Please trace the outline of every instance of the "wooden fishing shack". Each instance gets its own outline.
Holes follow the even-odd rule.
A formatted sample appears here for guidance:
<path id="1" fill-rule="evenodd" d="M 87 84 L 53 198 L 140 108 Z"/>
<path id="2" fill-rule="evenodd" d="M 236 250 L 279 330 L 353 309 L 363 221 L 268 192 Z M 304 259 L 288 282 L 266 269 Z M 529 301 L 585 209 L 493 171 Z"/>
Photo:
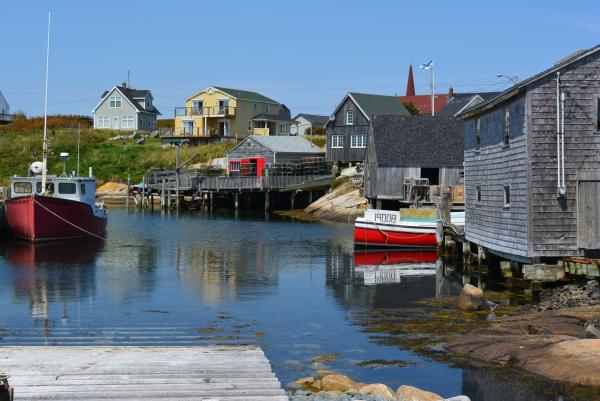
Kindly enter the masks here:
<path id="1" fill-rule="evenodd" d="M 464 120 L 464 142 L 466 213 L 465 240 L 507 259 L 528 263 L 572 256 L 600 257 L 600 45 L 588 50 L 578 52 L 558 61 L 551 67 L 515 85 L 498 95 L 462 112 L 459 116 Z"/>

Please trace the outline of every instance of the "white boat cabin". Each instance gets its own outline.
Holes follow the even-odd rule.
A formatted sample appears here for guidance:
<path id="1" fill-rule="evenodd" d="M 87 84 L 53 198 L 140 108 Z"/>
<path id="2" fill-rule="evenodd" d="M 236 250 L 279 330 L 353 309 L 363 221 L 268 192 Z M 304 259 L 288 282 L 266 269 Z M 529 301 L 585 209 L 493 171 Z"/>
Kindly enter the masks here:
<path id="1" fill-rule="evenodd" d="M 69 177 L 47 176 L 47 191 L 45 195 L 53 197 L 77 201 L 89 204 L 93 206 L 96 202 L 96 182 L 95 178 L 85 177 Z M 11 196 L 12 198 L 29 196 L 42 193 L 42 179 L 40 174 L 39 176 L 25 177 L 15 176 L 11 178 Z"/>

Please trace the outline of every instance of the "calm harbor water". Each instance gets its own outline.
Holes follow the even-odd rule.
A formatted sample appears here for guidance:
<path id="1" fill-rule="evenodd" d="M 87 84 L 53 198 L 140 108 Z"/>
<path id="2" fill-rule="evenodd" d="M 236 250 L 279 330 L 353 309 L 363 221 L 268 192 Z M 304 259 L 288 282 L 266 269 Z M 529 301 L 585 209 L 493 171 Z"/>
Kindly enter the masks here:
<path id="1" fill-rule="evenodd" d="M 492 400 L 489 392 L 505 388 L 504 400 L 555 400 L 560 390 L 549 395 L 514 383 L 513 379 L 482 369 L 461 369 L 373 339 L 361 323 L 360 316 L 370 311 L 388 309 L 412 311 L 420 300 L 458 294 L 463 282 L 444 277 L 441 264 L 427 276 L 400 276 L 381 267 L 376 274 L 367 265 L 425 260 L 436 266 L 431 254 L 354 254 L 351 225 L 292 221 L 284 218 L 199 212 L 178 214 L 150 213 L 112 209 L 106 241 L 81 241 L 35 246 L 6 240 L 0 247 L 0 345 L 31 345 L 142 344 L 146 345 L 255 344 L 263 347 L 282 383 L 309 375 L 317 368 L 331 368 L 364 382 L 382 382 L 394 387 L 409 384 L 449 396 L 466 393 L 475 401 Z"/>

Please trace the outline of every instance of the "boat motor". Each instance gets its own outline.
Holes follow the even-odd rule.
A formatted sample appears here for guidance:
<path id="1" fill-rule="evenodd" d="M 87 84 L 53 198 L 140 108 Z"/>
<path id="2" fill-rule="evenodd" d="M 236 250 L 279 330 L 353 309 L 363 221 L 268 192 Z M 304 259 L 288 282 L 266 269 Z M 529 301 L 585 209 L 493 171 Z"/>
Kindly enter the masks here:
<path id="1" fill-rule="evenodd" d="M 0 401 L 13 401 L 14 391 L 14 389 L 10 387 L 10 386 L 8 382 L 9 375 L 0 372 Z"/>

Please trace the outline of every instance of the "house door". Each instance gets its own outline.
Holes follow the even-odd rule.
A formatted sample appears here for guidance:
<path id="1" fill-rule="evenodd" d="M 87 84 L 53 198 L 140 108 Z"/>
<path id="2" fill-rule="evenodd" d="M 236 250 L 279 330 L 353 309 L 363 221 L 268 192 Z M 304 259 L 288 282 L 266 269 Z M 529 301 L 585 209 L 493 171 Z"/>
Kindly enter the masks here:
<path id="1" fill-rule="evenodd" d="M 230 121 L 228 120 L 222 120 L 220 121 L 219 122 L 219 135 L 222 136 L 230 136 Z"/>
<path id="2" fill-rule="evenodd" d="M 578 185 L 577 200 L 577 230 L 578 248 L 583 249 L 600 249 L 600 181 L 580 181 Z"/>
<path id="3" fill-rule="evenodd" d="M 112 123 L 111 128 L 114 129 L 119 129 L 119 117 L 112 117 Z"/>

